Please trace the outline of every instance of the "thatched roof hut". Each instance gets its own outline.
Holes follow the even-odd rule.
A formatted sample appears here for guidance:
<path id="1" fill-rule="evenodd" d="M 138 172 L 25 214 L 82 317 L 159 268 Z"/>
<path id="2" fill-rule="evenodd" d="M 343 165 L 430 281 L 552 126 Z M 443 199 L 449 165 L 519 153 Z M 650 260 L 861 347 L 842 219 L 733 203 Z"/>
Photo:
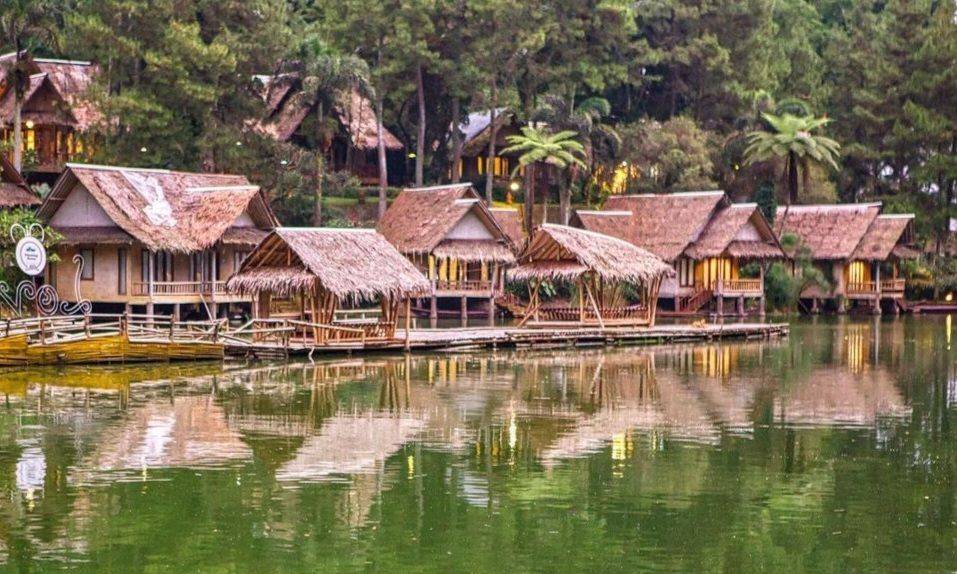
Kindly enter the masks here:
<path id="1" fill-rule="evenodd" d="M 296 228 L 279 228 L 273 230 L 245 260 L 237 273 L 228 282 L 227 287 L 234 292 L 255 294 L 269 292 L 282 298 L 295 293 L 311 293 L 318 289 L 341 299 L 368 300 L 379 298 L 401 298 L 424 295 L 430 292 L 431 284 L 419 271 L 375 230 L 366 229 Z"/>
<path id="2" fill-rule="evenodd" d="M 167 170 L 100 166 L 68 163 L 66 169 L 38 210 L 39 219 L 58 228 L 56 214 L 74 192 L 87 193 L 119 229 L 152 250 L 188 253 L 208 248 L 228 237 L 230 241 L 254 245 L 265 235 L 265 230 L 275 227 L 278 223 L 263 192 L 243 176 L 234 175 L 180 172 Z M 67 238 L 75 231 L 84 237 L 77 237 L 82 242 L 90 239 L 91 228 L 85 227 L 81 230 L 67 230 Z M 123 241 L 123 235 L 112 228 L 108 235 L 114 241 Z M 243 228 L 232 233 L 231 228 Z"/>
<path id="3" fill-rule="evenodd" d="M 266 117 L 255 124 L 257 130 L 279 141 L 288 141 L 296 132 L 305 119 L 316 109 L 314 98 L 303 91 L 301 75 L 297 73 L 286 73 L 274 76 L 260 76 L 256 78 L 262 85 L 262 97 L 266 104 L 267 112 Z M 337 104 L 331 111 L 341 123 L 355 148 L 362 150 L 376 150 L 378 145 L 377 117 L 371 102 L 356 90 L 339 95 Z M 403 148 L 401 141 L 383 126 L 383 141 L 387 150 L 398 150 Z"/>
<path id="4" fill-rule="evenodd" d="M 780 236 L 791 234 L 797 236 L 805 247 L 810 250 L 812 257 L 817 260 L 848 261 L 852 260 L 869 261 L 883 261 L 892 257 L 903 258 L 916 257 L 917 252 L 906 245 L 911 238 L 913 214 L 893 215 L 881 215 L 882 204 L 878 202 L 861 204 L 815 205 L 792 206 L 779 209 L 775 222 L 775 229 Z"/>
<path id="5" fill-rule="evenodd" d="M 623 240 L 589 231 L 555 224 L 543 224 L 533 233 L 528 245 L 519 256 L 518 265 L 508 271 L 507 276 L 516 281 L 532 279 L 574 279 L 583 274 L 592 272 L 606 280 L 636 283 L 645 283 L 673 274 L 673 269 L 656 256 Z"/>
<path id="6" fill-rule="evenodd" d="M 682 256 L 697 260 L 713 257 L 728 256 L 747 259 L 784 258 L 783 253 L 771 227 L 754 203 L 732 204 L 723 191 L 709 191 L 666 194 L 649 194 L 609 197 L 602 211 L 578 211 L 575 221 L 583 228 L 620 238 L 651 252 L 668 262 L 672 263 Z"/>
<path id="7" fill-rule="evenodd" d="M 661 279 L 673 275 L 673 269 L 656 256 L 623 240 L 582 229 L 552 224 L 544 224 L 533 233 L 518 258 L 518 265 L 507 272 L 507 277 L 514 281 L 529 281 L 533 284 L 532 297 L 526 312 L 526 319 L 541 312 L 538 291 L 543 281 L 560 280 L 577 282 L 579 286 L 578 320 L 583 323 L 589 318 L 594 318 L 604 327 L 604 317 L 614 315 L 626 322 L 654 322 L 654 312 Z M 638 313 L 625 313 L 607 308 L 603 292 L 606 284 L 632 283 L 643 288 L 644 300 Z M 592 308 L 586 311 L 585 304 L 586 295 Z"/>
<path id="8" fill-rule="evenodd" d="M 5 153 L 0 155 L 0 209 L 8 209 L 18 207 L 33 207 L 41 204 L 41 199 L 30 189 L 21 175 L 15 168 Z"/>
<path id="9" fill-rule="evenodd" d="M 515 259 L 511 249 L 512 245 L 508 235 L 469 183 L 463 183 L 430 187 L 405 189 L 394 201 L 377 226 L 377 230 L 402 253 L 408 256 L 432 254 L 437 257 L 450 257 L 465 261 L 492 261 L 508 264 L 513 263 Z"/>
<path id="10" fill-rule="evenodd" d="M 30 83 L 23 101 L 23 121 L 29 120 L 39 124 L 49 124 L 66 125 L 81 131 L 86 130 L 102 116 L 86 96 L 86 92 L 92 84 L 100 68 L 91 62 L 27 57 L 27 66 L 31 73 Z M 0 122 L 8 125 L 12 124 L 15 95 L 12 89 L 4 91 L 0 99 Z M 5 70 L 14 63 L 16 54 L 12 52 L 0 56 L 0 70 Z"/>

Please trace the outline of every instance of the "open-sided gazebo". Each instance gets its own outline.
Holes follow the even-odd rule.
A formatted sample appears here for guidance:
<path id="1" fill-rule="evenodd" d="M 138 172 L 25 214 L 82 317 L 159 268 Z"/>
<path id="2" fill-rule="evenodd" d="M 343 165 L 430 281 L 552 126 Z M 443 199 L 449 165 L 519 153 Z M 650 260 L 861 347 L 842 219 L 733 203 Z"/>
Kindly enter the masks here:
<path id="1" fill-rule="evenodd" d="M 230 291 L 255 295 L 254 318 L 267 320 L 271 315 L 281 313 L 300 327 L 296 332 L 311 344 L 323 344 L 351 338 L 349 334 L 358 332 L 364 341 L 395 338 L 396 323 L 400 315 L 400 304 L 405 304 L 404 315 L 408 331 L 409 297 L 429 296 L 432 284 L 379 233 L 371 229 L 277 228 L 270 233 L 246 259 L 227 285 Z M 377 300 L 381 306 L 381 317 L 375 320 L 357 319 L 349 321 L 336 321 L 336 310 L 343 301 L 357 302 Z"/>
<path id="2" fill-rule="evenodd" d="M 583 325 L 597 324 L 603 328 L 608 325 L 654 325 L 658 294 L 662 279 L 674 274 L 673 269 L 656 256 L 625 241 L 594 232 L 560 225 L 544 224 L 535 231 L 518 258 L 518 265 L 507 272 L 511 281 L 527 282 L 529 286 L 529 300 L 521 324 L 572 323 Z M 561 281 L 573 283 L 577 286 L 577 306 L 554 306 L 542 304 L 540 290 L 545 281 Z M 626 284 L 637 288 L 632 293 L 637 302 L 627 300 Z"/>

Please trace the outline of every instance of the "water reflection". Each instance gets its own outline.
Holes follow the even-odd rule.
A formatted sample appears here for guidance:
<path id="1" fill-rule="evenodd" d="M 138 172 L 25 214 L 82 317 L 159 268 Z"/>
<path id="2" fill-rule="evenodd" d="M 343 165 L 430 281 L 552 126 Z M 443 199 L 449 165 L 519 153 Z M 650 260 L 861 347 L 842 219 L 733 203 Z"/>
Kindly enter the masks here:
<path id="1" fill-rule="evenodd" d="M 0 371 L 0 491 L 0 559 L 18 561 L 90 559 L 103 549 L 95 532 L 123 528 L 116 513 L 132 512 L 145 521 L 137 545 L 162 525 L 192 515 L 195 504 L 215 512 L 199 521 L 210 526 L 194 541 L 206 559 L 229 529 L 235 539 L 284 540 L 284 553 L 301 543 L 306 533 L 329 540 L 340 527 L 351 533 L 411 520 L 422 526 L 438 519 L 427 510 L 435 503 L 454 515 L 457 503 L 496 516 L 541 503 L 541 511 L 589 508 L 586 522 L 607 511 L 610 517 L 667 508 L 667 512 L 644 517 L 678 529 L 682 513 L 706 514 L 755 511 L 749 498 L 757 492 L 772 524 L 798 524 L 824 511 L 844 478 L 832 462 L 865 467 L 882 452 L 902 452 L 911 477 L 916 464 L 929 476 L 952 471 L 939 465 L 953 449 L 953 438 L 925 430 L 946 428 L 946 408 L 953 408 L 955 360 L 943 347 L 944 323 L 866 320 L 811 324 L 797 329 L 792 341 L 692 345 L 653 349 L 628 348 L 381 357 L 283 365 L 211 365 Z M 939 525 L 952 519 L 953 496 L 948 503 L 930 520 Z M 416 528 L 416 537 L 436 536 L 434 521 L 428 531 Z M 238 523 L 232 527 L 216 517 L 222 513 Z M 307 526 L 293 517 L 313 516 Z M 662 551 L 674 543 L 656 540 Z"/>

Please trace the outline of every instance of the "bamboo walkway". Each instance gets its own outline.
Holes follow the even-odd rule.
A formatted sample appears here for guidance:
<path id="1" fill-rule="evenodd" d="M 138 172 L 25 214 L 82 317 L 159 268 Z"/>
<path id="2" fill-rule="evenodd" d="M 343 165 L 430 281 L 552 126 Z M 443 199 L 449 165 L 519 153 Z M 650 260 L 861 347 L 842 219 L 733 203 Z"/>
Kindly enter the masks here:
<path id="1" fill-rule="evenodd" d="M 322 353 L 401 350 L 451 350 L 497 348 L 533 348 L 608 345 L 649 345 L 718 340 L 748 340 L 786 337 L 790 331 L 787 324 L 744 323 L 699 325 L 663 325 L 652 327 L 617 327 L 601 328 L 554 325 L 536 328 L 500 327 L 477 328 L 425 329 L 410 330 L 407 342 L 402 332 L 396 332 L 396 338 L 388 340 L 379 339 L 342 341 L 332 344 L 316 345 L 305 339 L 290 337 L 280 345 L 275 342 L 257 342 L 226 337 L 226 351 L 228 355 L 270 357 Z"/>

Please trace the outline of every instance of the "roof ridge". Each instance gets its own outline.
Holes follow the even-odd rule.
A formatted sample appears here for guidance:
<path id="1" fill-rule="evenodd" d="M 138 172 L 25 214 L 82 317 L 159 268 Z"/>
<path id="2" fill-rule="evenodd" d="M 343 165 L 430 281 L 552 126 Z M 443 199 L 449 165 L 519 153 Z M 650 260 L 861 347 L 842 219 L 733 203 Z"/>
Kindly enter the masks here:
<path id="1" fill-rule="evenodd" d="M 633 215 L 633 211 L 629 210 L 576 210 L 576 213 L 580 214 L 599 215 L 624 216 L 629 216 Z"/>
<path id="2" fill-rule="evenodd" d="M 409 187 L 403 188 L 403 191 L 415 192 L 426 191 L 432 191 L 442 189 L 451 189 L 463 187 L 473 187 L 472 182 L 459 182 L 461 183 L 449 184 L 441 184 L 429 186 L 417 187 Z"/>
<path id="3" fill-rule="evenodd" d="M 323 231 L 348 232 L 358 232 L 377 233 L 377 230 L 373 228 L 345 228 L 323 227 L 292 227 L 280 226 L 273 229 L 278 232 L 286 231 L 301 232 L 308 231 L 312 232 Z"/>
<path id="4" fill-rule="evenodd" d="M 80 60 L 58 59 L 54 58 L 38 58 L 37 57 L 33 58 L 33 62 L 48 63 L 61 64 L 82 65 L 91 66 L 94 64 L 90 61 Z"/>

